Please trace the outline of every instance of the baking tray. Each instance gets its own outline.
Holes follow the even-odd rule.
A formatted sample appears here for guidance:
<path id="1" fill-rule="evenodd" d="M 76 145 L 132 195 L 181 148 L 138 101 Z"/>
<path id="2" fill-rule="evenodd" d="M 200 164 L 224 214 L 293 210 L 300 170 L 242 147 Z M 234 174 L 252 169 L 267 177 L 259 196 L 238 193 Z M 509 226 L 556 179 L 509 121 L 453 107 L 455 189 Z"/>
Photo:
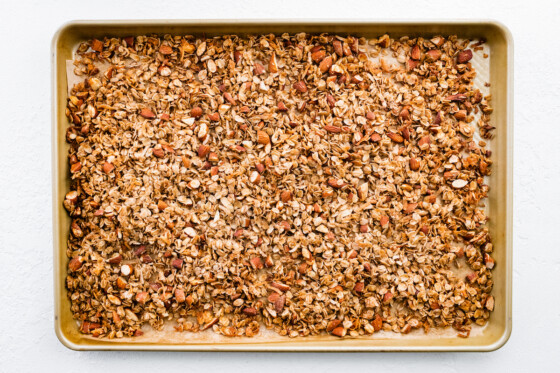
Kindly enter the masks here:
<path id="1" fill-rule="evenodd" d="M 52 43 L 52 140 L 54 281 L 55 331 L 60 341 L 69 348 L 77 350 L 160 350 L 263 351 L 334 351 L 493 351 L 504 345 L 510 337 L 512 325 L 512 230 L 513 78 L 513 43 L 511 34 L 502 24 L 487 20 L 391 21 L 361 20 L 356 21 L 322 20 L 114 20 L 110 21 L 73 21 L 64 25 L 55 33 Z M 495 248 L 493 255 L 497 263 L 493 271 L 495 307 L 487 325 L 466 339 L 457 337 L 455 333 L 440 333 L 436 330 L 427 334 L 418 331 L 405 335 L 388 332 L 377 333 L 372 336 L 356 339 L 340 339 L 329 335 L 294 339 L 279 336 L 265 330 L 261 338 L 229 338 L 211 334 L 177 332 L 148 333 L 140 337 L 125 339 L 97 339 L 79 333 L 77 322 L 73 319 L 65 287 L 67 262 L 66 249 L 70 220 L 62 204 L 70 182 L 67 158 L 68 146 L 65 141 L 65 131 L 68 123 L 64 113 L 68 95 L 66 71 L 66 60 L 71 60 L 73 52 L 81 41 L 108 36 L 120 37 L 144 34 L 186 34 L 211 36 L 223 34 L 259 34 L 293 32 L 349 34 L 371 38 L 387 33 L 394 37 L 406 35 L 427 37 L 435 34 L 450 35 L 474 39 L 484 38 L 490 51 L 489 81 L 493 108 L 492 123 L 497 137 L 490 142 L 493 153 L 493 172 L 489 179 L 490 189 L 488 203 L 490 218 L 489 227 Z"/>

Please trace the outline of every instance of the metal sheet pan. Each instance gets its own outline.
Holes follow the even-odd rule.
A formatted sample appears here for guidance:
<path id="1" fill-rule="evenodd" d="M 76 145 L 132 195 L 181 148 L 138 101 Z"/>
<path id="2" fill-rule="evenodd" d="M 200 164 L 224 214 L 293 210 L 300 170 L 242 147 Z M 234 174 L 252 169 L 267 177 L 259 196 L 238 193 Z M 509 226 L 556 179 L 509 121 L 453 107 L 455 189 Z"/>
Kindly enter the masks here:
<path id="1" fill-rule="evenodd" d="M 293 20 L 117 20 L 113 21 L 74 21 L 61 26 L 52 39 L 52 132 L 53 222 L 55 331 L 60 341 L 69 348 L 77 350 L 162 350 L 191 351 L 199 350 L 218 351 L 328 351 L 336 352 L 363 351 L 492 351 L 504 345 L 510 337 L 512 325 L 512 201 L 513 109 L 513 42 L 510 32 L 501 24 L 488 20 L 392 21 L 360 20 L 356 21 L 324 20 Z M 485 38 L 491 52 L 489 75 L 494 110 L 492 120 L 497 136 L 491 143 L 493 154 L 493 173 L 489 178 L 490 190 L 488 204 L 491 219 L 489 225 L 495 247 L 494 256 L 498 265 L 493 269 L 495 308 L 487 325 L 467 339 L 459 338 L 452 334 L 443 334 L 436 331 L 425 334 L 420 332 L 404 336 L 396 333 L 377 333 L 372 336 L 356 339 L 340 339 L 330 336 L 322 336 L 292 339 L 265 332 L 260 338 L 230 338 L 201 333 L 178 333 L 171 331 L 150 334 L 130 339 L 96 339 L 79 333 L 77 323 L 72 317 L 65 287 L 67 261 L 66 252 L 69 218 L 61 203 L 69 187 L 69 177 L 65 131 L 68 124 L 64 113 L 68 96 L 66 70 L 66 60 L 72 59 L 72 53 L 81 41 L 108 36 L 125 36 L 145 34 L 186 34 L 199 35 L 285 33 L 283 32 L 331 33 L 373 37 L 388 33 L 393 37 L 405 36 L 456 35 L 463 38 Z"/>

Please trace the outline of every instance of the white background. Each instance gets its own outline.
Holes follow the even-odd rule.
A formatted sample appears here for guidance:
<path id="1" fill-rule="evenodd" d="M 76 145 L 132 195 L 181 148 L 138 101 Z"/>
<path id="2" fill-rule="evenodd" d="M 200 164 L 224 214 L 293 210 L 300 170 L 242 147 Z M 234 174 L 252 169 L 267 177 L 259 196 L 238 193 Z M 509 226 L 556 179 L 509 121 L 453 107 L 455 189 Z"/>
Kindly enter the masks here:
<path id="1" fill-rule="evenodd" d="M 191 1 L 44 1 L 0 0 L 0 372 L 65 371 L 93 372 L 164 371 L 172 370 L 215 372 L 229 371 L 286 372 L 390 371 L 419 372 L 438 370 L 467 372 L 492 370 L 496 372 L 559 371 L 560 297 L 560 249 L 559 245 L 560 177 L 560 78 L 560 2 L 553 0 L 511 1 L 467 0 L 456 2 L 450 0 L 376 1 L 324 0 L 315 2 L 267 0 Z M 513 332 L 510 341 L 501 349 L 493 353 L 319 354 L 91 352 L 74 352 L 63 347 L 56 338 L 53 329 L 51 182 L 50 147 L 51 88 L 50 44 L 53 34 L 60 25 L 71 19 L 209 18 L 306 18 L 446 19 L 467 18 L 489 18 L 501 21 L 512 31 L 515 44 L 515 80 L 514 285 Z"/>

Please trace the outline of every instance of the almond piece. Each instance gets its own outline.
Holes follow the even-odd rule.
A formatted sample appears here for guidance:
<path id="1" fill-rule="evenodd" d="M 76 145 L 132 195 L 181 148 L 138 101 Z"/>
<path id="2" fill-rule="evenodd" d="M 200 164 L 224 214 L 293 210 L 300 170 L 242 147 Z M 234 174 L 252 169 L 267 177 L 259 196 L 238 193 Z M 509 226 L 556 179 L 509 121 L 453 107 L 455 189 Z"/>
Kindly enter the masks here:
<path id="1" fill-rule="evenodd" d="M 177 269 L 181 269 L 183 265 L 183 259 L 177 258 L 175 259 L 173 259 L 171 263 L 172 266 Z"/>
<path id="2" fill-rule="evenodd" d="M 383 298 L 383 302 L 386 303 L 390 302 L 393 297 L 393 294 L 390 292 L 388 292 L 384 294 Z"/>
<path id="3" fill-rule="evenodd" d="M 284 308 L 286 299 L 286 295 L 282 294 L 284 295 L 279 296 L 274 302 L 274 305 L 275 309 L 278 314 L 282 312 Z"/>
<path id="4" fill-rule="evenodd" d="M 205 158 L 207 154 L 208 155 L 210 151 L 210 147 L 206 145 L 202 144 L 203 145 L 200 145 L 197 151 L 197 153 L 200 158 Z"/>
<path id="5" fill-rule="evenodd" d="M 70 271 L 76 271 L 81 268 L 83 261 L 82 257 L 73 257 L 69 262 L 68 267 Z"/>
<path id="6" fill-rule="evenodd" d="M 127 285 L 127 283 L 122 277 L 118 277 L 116 281 L 116 284 L 119 289 L 125 289 Z"/>
<path id="7" fill-rule="evenodd" d="M 163 158 L 165 155 L 164 150 L 161 148 L 153 148 L 152 151 L 154 156 L 158 158 Z"/>
<path id="8" fill-rule="evenodd" d="M 279 282 L 273 282 L 272 281 L 271 286 L 283 292 L 290 290 L 290 286 L 287 285 Z"/>
<path id="9" fill-rule="evenodd" d="M 178 303 L 183 303 L 186 301 L 186 297 L 184 291 L 185 290 L 180 289 L 176 289 L 175 292 L 175 298 Z"/>
<path id="10" fill-rule="evenodd" d="M 105 162 L 103 166 L 103 171 L 107 174 L 108 174 L 115 168 L 114 165 L 108 162 Z"/>
<path id="11" fill-rule="evenodd" d="M 341 338 L 345 336 L 347 332 L 345 328 L 341 326 L 335 328 L 331 333 L 336 336 L 341 337 Z"/>
<path id="12" fill-rule="evenodd" d="M 372 323 L 372 327 L 373 326 L 375 331 L 378 331 L 382 329 L 382 325 L 383 321 L 380 315 L 378 314 L 377 313 Z"/>
<path id="13" fill-rule="evenodd" d="M 320 47 L 319 48 L 319 49 L 312 52 L 311 55 L 312 60 L 316 63 L 319 63 L 325 58 L 326 54 L 325 50 Z"/>
<path id="14" fill-rule="evenodd" d="M 417 44 L 413 46 L 411 50 L 410 55 L 413 60 L 419 60 L 421 56 L 421 52 L 419 47 Z"/>
<path id="15" fill-rule="evenodd" d="M 200 118 L 202 116 L 203 112 L 201 107 L 197 106 L 193 108 L 192 107 L 190 114 L 192 117 L 196 118 Z"/>
<path id="16" fill-rule="evenodd" d="M 256 168 L 259 173 L 263 173 L 265 170 L 265 166 L 261 163 L 257 163 L 255 167 L 256 167 Z"/>
<path id="17" fill-rule="evenodd" d="M 260 144 L 266 145 L 270 143 L 270 138 L 268 134 L 266 132 L 262 131 L 257 131 L 257 142 Z"/>
<path id="18" fill-rule="evenodd" d="M 467 50 L 460 51 L 457 55 L 457 63 L 460 64 L 464 64 L 468 62 L 473 58 L 473 54 L 471 50 L 469 49 L 465 49 Z"/>
<path id="19" fill-rule="evenodd" d="M 420 168 L 420 162 L 417 158 L 413 157 L 411 157 L 409 161 L 409 165 L 411 170 L 414 171 L 418 171 Z"/>
<path id="20" fill-rule="evenodd" d="M 250 263 L 253 268 L 259 270 L 264 268 L 264 265 L 261 258 L 259 257 L 253 257 L 250 259 Z"/>
<path id="21" fill-rule="evenodd" d="M 333 61 L 331 56 L 327 56 L 327 57 L 323 59 L 319 65 L 319 70 L 323 73 L 324 73 L 328 72 L 331 68 L 333 64 Z"/>
<path id="22" fill-rule="evenodd" d="M 283 203 L 286 203 L 292 200 L 292 192 L 288 190 L 285 190 L 281 193 L 280 198 Z"/>
<path id="23" fill-rule="evenodd" d="M 484 256 L 484 260 L 486 268 L 490 269 L 490 270 L 494 268 L 495 264 L 495 262 L 493 258 L 487 253 L 485 253 Z"/>
<path id="24" fill-rule="evenodd" d="M 328 94 L 326 96 L 327 104 L 328 104 L 330 108 L 334 108 L 336 101 L 332 95 Z"/>
<path id="25" fill-rule="evenodd" d="M 106 261 L 110 264 L 119 264 L 121 263 L 123 258 L 122 255 L 118 254 L 117 254 Z"/>
<path id="26" fill-rule="evenodd" d="M 343 50 L 342 42 L 338 40 L 334 40 L 333 42 L 333 46 L 334 50 L 337 55 L 342 57 L 344 55 Z"/>
<path id="27" fill-rule="evenodd" d="M 358 196 L 361 201 L 365 201 L 368 195 L 369 189 L 369 183 L 367 182 L 363 182 L 362 185 L 361 183 L 357 189 L 357 192 Z"/>
<path id="28" fill-rule="evenodd" d="M 340 133 L 342 132 L 342 128 L 340 127 L 330 125 L 326 125 L 323 127 L 327 132 L 332 133 Z"/>
<path id="29" fill-rule="evenodd" d="M 218 121 L 220 120 L 220 116 L 219 113 L 215 112 L 217 113 L 213 113 L 208 115 L 208 119 L 212 121 Z"/>
<path id="30" fill-rule="evenodd" d="M 283 102 L 279 102 L 277 106 L 278 106 L 278 110 L 283 112 L 288 111 L 288 110 L 284 103 Z"/>
<path id="31" fill-rule="evenodd" d="M 454 116 L 457 120 L 461 121 L 465 121 L 467 118 L 467 111 L 465 110 L 460 110 L 454 114 Z"/>
<path id="32" fill-rule="evenodd" d="M 404 138 L 400 135 L 396 133 L 388 132 L 387 135 L 391 140 L 397 143 L 401 143 L 404 142 Z"/>
<path id="33" fill-rule="evenodd" d="M 389 219 L 386 215 L 382 215 L 380 219 L 380 224 L 382 228 L 386 228 L 389 224 Z"/>
<path id="34" fill-rule="evenodd" d="M 81 162 L 77 162 L 73 164 L 72 164 L 70 168 L 70 170 L 72 173 L 79 172 L 81 170 L 82 166 Z"/>
<path id="35" fill-rule="evenodd" d="M 234 61 L 236 65 L 240 62 L 243 56 L 243 52 L 241 51 L 235 51 L 234 54 Z"/>
<path id="36" fill-rule="evenodd" d="M 331 332 L 336 328 L 342 323 L 342 320 L 336 319 L 329 321 L 327 325 L 326 330 L 327 332 Z"/>
<path id="37" fill-rule="evenodd" d="M 236 101 L 235 100 L 231 95 L 229 92 L 225 92 L 224 95 L 224 99 L 230 103 L 230 104 L 235 105 L 236 105 Z"/>
<path id="38" fill-rule="evenodd" d="M 124 264 L 123 266 L 122 264 L 120 271 L 122 275 L 127 276 L 131 275 L 133 272 L 133 268 L 128 264 Z"/>
<path id="39" fill-rule="evenodd" d="M 261 75 L 265 73 L 266 72 L 265 67 L 261 64 L 257 62 L 255 62 L 253 72 L 256 75 Z"/>
<path id="40" fill-rule="evenodd" d="M 258 171 L 253 171 L 250 175 L 250 179 L 251 183 L 256 184 L 260 183 L 261 177 Z"/>
<path id="41" fill-rule="evenodd" d="M 277 61 L 275 53 L 273 53 L 270 58 L 268 68 L 269 66 L 269 72 L 273 73 L 277 73 L 278 72 L 278 68 Z"/>
<path id="42" fill-rule="evenodd" d="M 103 42 L 99 41 L 101 40 L 93 39 L 91 43 L 91 49 L 97 52 L 102 52 L 103 50 Z"/>
<path id="43" fill-rule="evenodd" d="M 442 55 L 442 54 L 441 50 L 437 49 L 433 49 L 426 52 L 427 59 L 430 61 L 435 61 L 440 59 Z"/>
<path id="44" fill-rule="evenodd" d="M 418 67 L 418 66 L 420 63 L 419 61 L 411 59 L 410 59 L 406 61 L 406 69 L 407 71 L 411 71 Z"/>
<path id="45" fill-rule="evenodd" d="M 418 146 L 422 148 L 424 145 L 432 143 L 429 135 L 427 135 L 423 137 L 418 141 Z"/>
<path id="46" fill-rule="evenodd" d="M 430 40 L 435 46 L 440 47 L 444 44 L 445 40 L 446 39 L 441 36 L 436 36 Z"/>
<path id="47" fill-rule="evenodd" d="M 245 307 L 242 312 L 247 315 L 250 316 L 256 316 L 257 314 L 257 310 L 253 307 Z"/>
<path id="48" fill-rule="evenodd" d="M 342 188 L 347 185 L 346 184 L 342 179 L 338 179 L 332 178 L 328 180 L 328 185 L 334 188 L 338 189 Z"/>
<path id="49" fill-rule="evenodd" d="M 490 295 L 487 299 L 485 303 L 485 306 L 489 311 L 493 311 L 495 303 L 494 297 Z"/>
<path id="50" fill-rule="evenodd" d="M 168 204 L 162 200 L 159 200 L 157 205 L 159 210 L 161 211 L 165 210 L 168 206 Z"/>
<path id="51" fill-rule="evenodd" d="M 305 82 L 301 81 L 299 81 L 293 84 L 293 88 L 297 90 L 298 92 L 302 93 L 306 93 L 307 91 L 308 90 L 306 85 Z"/>
<path id="52" fill-rule="evenodd" d="M 77 203 L 79 194 L 77 191 L 69 191 L 65 196 L 65 201 L 67 201 L 71 204 L 74 205 Z"/>
<path id="53" fill-rule="evenodd" d="M 135 37 L 131 36 L 129 37 L 124 37 L 123 40 L 124 40 L 126 44 L 129 48 L 134 46 L 135 42 Z"/>
<path id="54" fill-rule="evenodd" d="M 169 55 L 173 53 L 173 48 L 167 45 L 161 45 L 159 49 L 159 52 L 164 55 Z"/>
<path id="55" fill-rule="evenodd" d="M 148 119 L 152 119 L 156 118 L 156 115 L 148 108 L 143 108 L 142 110 L 141 108 L 140 115 L 143 117 Z"/>
<path id="56" fill-rule="evenodd" d="M 400 118 L 402 118 L 404 120 L 408 120 L 410 118 L 410 114 L 408 108 L 406 107 L 404 107 L 399 114 Z"/>
<path id="57" fill-rule="evenodd" d="M 137 302 L 141 304 L 145 304 L 147 301 L 149 297 L 149 296 L 148 292 L 144 291 L 137 293 L 135 298 L 136 302 Z"/>
<path id="58" fill-rule="evenodd" d="M 461 102 L 466 100 L 467 98 L 468 97 L 464 94 L 456 94 L 445 97 L 445 100 L 456 102 Z"/>
<path id="59" fill-rule="evenodd" d="M 364 290 L 365 286 L 364 282 L 357 282 L 354 287 L 354 291 L 357 293 L 362 293 Z"/>

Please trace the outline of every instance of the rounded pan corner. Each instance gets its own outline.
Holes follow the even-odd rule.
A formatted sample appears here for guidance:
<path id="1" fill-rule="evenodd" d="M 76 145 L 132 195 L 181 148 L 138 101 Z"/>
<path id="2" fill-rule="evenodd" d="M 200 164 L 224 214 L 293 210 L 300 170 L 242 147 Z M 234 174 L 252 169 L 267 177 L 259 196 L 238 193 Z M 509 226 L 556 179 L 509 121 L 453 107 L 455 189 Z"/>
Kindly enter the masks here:
<path id="1" fill-rule="evenodd" d="M 510 339 L 512 332 L 512 325 L 511 321 L 509 321 L 506 326 L 505 330 L 504 331 L 498 339 L 494 342 L 485 346 L 480 346 L 482 347 L 478 350 L 480 351 L 485 352 L 493 352 L 498 350 L 505 346 L 506 344 Z"/>
<path id="2" fill-rule="evenodd" d="M 58 43 L 61 38 L 61 36 L 67 33 L 74 27 L 80 24 L 81 22 L 77 20 L 71 20 L 65 22 L 59 26 L 53 35 L 51 42 L 51 51 L 56 51 L 56 47 Z"/>
<path id="3" fill-rule="evenodd" d="M 494 19 L 490 19 L 484 22 L 488 24 L 488 25 L 496 29 L 503 37 L 509 47 L 513 48 L 514 41 L 512 32 L 511 31 L 505 24 L 500 21 Z"/>
<path id="4" fill-rule="evenodd" d="M 63 332 L 61 328 L 60 321 L 56 315 L 55 317 L 55 321 L 54 326 L 55 334 L 60 343 L 64 346 L 70 350 L 76 351 L 83 350 L 79 345 L 71 341 L 65 333 Z"/>

